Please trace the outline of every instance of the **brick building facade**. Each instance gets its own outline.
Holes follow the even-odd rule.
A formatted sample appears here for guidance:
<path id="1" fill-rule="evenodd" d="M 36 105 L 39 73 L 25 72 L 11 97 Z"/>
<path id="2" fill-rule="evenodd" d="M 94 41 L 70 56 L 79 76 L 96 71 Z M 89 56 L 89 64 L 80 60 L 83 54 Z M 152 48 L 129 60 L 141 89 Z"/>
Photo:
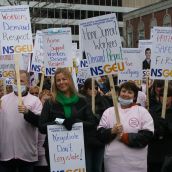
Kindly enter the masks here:
<path id="1" fill-rule="evenodd" d="M 151 35 L 151 28 L 154 26 L 172 26 L 172 0 L 168 0 L 153 4 L 149 6 L 144 7 L 126 14 L 125 14 L 123 18 L 125 26 L 124 27 L 124 33 L 125 47 L 138 47 L 138 40 L 145 39 L 150 39 Z"/>

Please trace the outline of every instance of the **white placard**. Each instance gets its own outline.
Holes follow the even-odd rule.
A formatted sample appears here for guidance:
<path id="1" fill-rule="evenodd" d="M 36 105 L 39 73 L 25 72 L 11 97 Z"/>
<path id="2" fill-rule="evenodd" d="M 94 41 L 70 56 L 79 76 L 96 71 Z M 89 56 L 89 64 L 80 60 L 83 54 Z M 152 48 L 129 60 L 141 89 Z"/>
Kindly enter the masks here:
<path id="1" fill-rule="evenodd" d="M 127 81 L 132 80 L 132 81 L 137 80 L 142 80 L 142 61 L 140 60 L 141 50 L 137 48 L 124 48 L 122 49 L 124 64 L 125 62 L 125 70 L 121 72 L 119 72 L 118 76 L 118 80 L 123 80 Z"/>
<path id="2" fill-rule="evenodd" d="M 172 80 L 172 27 L 154 27 L 153 30 L 153 52 L 151 64 L 151 79 L 159 79 L 168 80 Z"/>
<path id="3" fill-rule="evenodd" d="M 48 76 L 53 76 L 55 72 L 58 67 L 73 67 L 72 52 L 72 41 L 71 32 L 71 28 L 57 28 L 54 30 L 55 32 L 50 31 L 52 32 L 44 33 L 43 36 L 43 45 L 45 52 L 44 64 L 45 70 L 45 75 Z"/>
<path id="4" fill-rule="evenodd" d="M 86 172 L 85 163 L 85 152 L 84 148 L 83 131 L 83 124 L 81 123 L 78 123 L 74 124 L 71 131 L 67 131 L 63 126 L 64 125 L 51 125 L 47 127 L 48 133 L 49 152 L 50 156 L 50 164 L 51 172 L 64 171 L 64 172 L 69 171 L 82 171 Z"/>
<path id="5" fill-rule="evenodd" d="M 145 79 L 145 78 L 150 76 L 150 69 L 144 69 L 144 67 L 143 63 L 145 63 L 146 59 L 147 52 L 149 55 L 149 51 L 151 54 L 150 59 L 152 59 L 152 40 L 139 40 L 139 47 L 141 50 L 141 54 L 140 58 L 142 62 L 143 76 L 144 81 Z"/>
<path id="6" fill-rule="evenodd" d="M 93 77 L 115 73 L 118 73 L 118 71 L 123 71 L 124 69 L 124 64 L 122 61 L 122 52 L 121 48 L 122 48 L 120 36 L 118 26 L 118 21 L 117 21 L 115 13 L 114 13 L 106 15 L 97 17 L 95 17 L 83 20 L 80 21 L 79 28 L 81 47 L 81 49 L 85 54 L 88 61 L 88 64 L 90 68 L 91 76 Z"/>
<path id="7" fill-rule="evenodd" d="M 33 45 L 32 40 L 31 26 L 30 21 L 29 6 L 25 5 L 22 5 L 18 6 L 4 6 L 0 7 L 0 41 L 1 39 L 0 46 L 0 55 L 17 54 L 28 53 L 32 53 L 32 49 Z"/>
<path id="8" fill-rule="evenodd" d="M 35 42 L 34 46 L 32 59 L 31 66 L 31 71 L 38 73 L 43 73 L 44 71 L 44 55 L 43 44 L 43 40 L 42 35 L 44 34 L 40 31 L 37 31 L 36 33 Z"/>
<path id="9" fill-rule="evenodd" d="M 84 60 L 81 60 L 78 68 L 77 79 L 77 83 L 83 85 L 84 85 L 84 83 L 86 79 L 91 77 L 90 70 L 88 66 L 88 64 L 87 59 L 82 59 Z"/>
<path id="10" fill-rule="evenodd" d="M 12 55 L 4 55 L 0 56 L 0 78 L 14 78 L 15 74 L 15 70 L 14 55 L 10 54 Z M 27 71 L 29 64 L 31 54 L 20 54 L 19 57 L 19 65 L 21 70 L 25 70 Z"/>

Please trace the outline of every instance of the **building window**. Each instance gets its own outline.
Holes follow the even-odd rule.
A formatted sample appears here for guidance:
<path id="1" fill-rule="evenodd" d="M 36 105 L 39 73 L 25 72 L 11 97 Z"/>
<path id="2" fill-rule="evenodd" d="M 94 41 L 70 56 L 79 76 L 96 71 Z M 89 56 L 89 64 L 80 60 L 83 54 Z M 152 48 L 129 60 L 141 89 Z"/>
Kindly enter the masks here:
<path id="1" fill-rule="evenodd" d="M 86 11 L 81 11 L 81 19 L 85 19 L 86 17 Z"/>
<path id="2" fill-rule="evenodd" d="M 68 11 L 64 9 L 62 11 L 62 17 L 63 19 L 67 19 L 68 17 Z"/>
<path id="3" fill-rule="evenodd" d="M 42 8 L 41 11 L 41 17 L 43 18 L 47 18 L 47 9 L 46 8 Z"/>
<path id="4" fill-rule="evenodd" d="M 99 11 L 94 11 L 94 17 L 95 17 L 99 16 Z"/>
<path id="5" fill-rule="evenodd" d="M 75 11 L 73 10 L 68 10 L 68 19 L 74 19 L 74 17 Z"/>
<path id="6" fill-rule="evenodd" d="M 104 11 L 100 11 L 100 16 L 103 15 L 105 15 L 105 12 Z"/>
<path id="7" fill-rule="evenodd" d="M 123 21 L 123 13 L 119 13 L 121 12 L 117 13 L 116 12 L 117 18 L 118 21 Z"/>
<path id="8" fill-rule="evenodd" d="M 112 0 L 112 6 L 122 6 L 122 0 Z"/>
<path id="9" fill-rule="evenodd" d="M 93 5 L 93 3 L 94 5 L 93 0 L 87 0 L 87 4 L 89 5 Z"/>
<path id="10" fill-rule="evenodd" d="M 88 11 L 88 18 L 92 18 L 93 16 L 93 11 Z"/>
<path id="11" fill-rule="evenodd" d="M 62 3 L 67 3 L 67 0 L 61 0 Z"/>
<path id="12" fill-rule="evenodd" d="M 163 19 L 163 26 L 171 26 L 171 16 L 168 14 L 166 14 Z"/>
<path id="13" fill-rule="evenodd" d="M 111 0 L 106 0 L 106 6 L 111 6 Z"/>
<path id="14" fill-rule="evenodd" d="M 130 24 L 128 28 L 127 29 L 127 47 L 131 48 L 133 45 L 133 28 L 131 24 Z"/>
<path id="15" fill-rule="evenodd" d="M 55 16 L 54 9 L 48 9 L 48 18 L 54 18 Z"/>
<path id="16" fill-rule="evenodd" d="M 157 26 L 157 22 L 156 18 L 153 17 L 151 21 L 151 25 L 150 25 L 152 29 L 154 26 Z"/>
<path id="17" fill-rule="evenodd" d="M 79 35 L 79 26 L 77 25 L 75 25 L 75 35 Z"/>
<path id="18" fill-rule="evenodd" d="M 80 19 L 80 10 L 75 10 L 75 19 Z"/>
<path id="19" fill-rule="evenodd" d="M 60 18 L 60 10 L 59 9 L 55 9 L 55 18 Z"/>
<path id="20" fill-rule="evenodd" d="M 105 0 L 100 0 L 100 5 L 105 5 Z"/>
<path id="21" fill-rule="evenodd" d="M 143 40 L 145 37 L 144 25 L 143 21 L 140 21 L 140 23 L 138 29 L 139 36 L 139 40 Z"/>
<path id="22" fill-rule="evenodd" d="M 94 5 L 99 5 L 100 1 L 99 3 L 99 0 L 94 0 Z"/>
<path id="23" fill-rule="evenodd" d="M 81 4 L 86 4 L 86 0 L 81 0 Z"/>

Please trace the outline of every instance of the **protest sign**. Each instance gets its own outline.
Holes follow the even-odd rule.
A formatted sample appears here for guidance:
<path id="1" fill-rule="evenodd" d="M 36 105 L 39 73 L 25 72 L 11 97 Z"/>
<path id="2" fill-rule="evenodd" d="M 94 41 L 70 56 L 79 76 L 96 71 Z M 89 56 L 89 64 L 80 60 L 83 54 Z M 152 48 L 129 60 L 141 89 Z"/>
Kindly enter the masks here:
<path id="1" fill-rule="evenodd" d="M 4 6 L 0 7 L 0 41 L 1 39 L 0 46 L 0 55 L 3 55 L 14 54 L 14 58 L 16 74 L 17 82 L 18 93 L 19 105 L 21 105 L 22 104 L 21 93 L 20 76 L 19 71 L 20 70 L 19 65 L 19 59 L 20 55 L 17 54 L 32 53 L 32 46 L 33 48 L 31 28 L 29 10 L 29 6 L 25 5 L 21 5 L 19 6 Z"/>
<path id="2" fill-rule="evenodd" d="M 140 60 L 142 61 L 143 78 L 145 81 L 145 78 L 150 76 L 150 68 L 151 64 L 152 50 L 152 40 L 139 40 L 139 47 L 141 50 Z"/>
<path id="3" fill-rule="evenodd" d="M 47 127 L 48 133 L 49 152 L 50 158 L 50 164 L 51 172 L 55 172 L 60 171 L 64 172 L 71 171 L 75 171 L 86 172 L 85 165 L 85 152 L 84 148 L 83 131 L 83 124 L 81 123 L 77 123 L 75 124 L 74 124 L 71 131 L 66 130 L 64 126 L 60 125 L 51 125 Z"/>
<path id="4" fill-rule="evenodd" d="M 56 28 L 53 33 L 53 29 L 50 33 L 47 29 L 44 33 L 43 36 L 43 47 L 45 51 L 44 65 L 45 69 L 45 74 L 46 76 L 50 76 L 54 75 L 55 72 L 58 67 L 71 67 L 73 66 L 72 53 L 72 45 L 71 28 Z"/>
<path id="5" fill-rule="evenodd" d="M 84 83 L 86 79 L 91 77 L 90 72 L 90 68 L 89 70 L 87 59 L 82 59 L 84 60 L 81 60 L 78 68 L 77 79 L 77 83 L 83 85 L 84 85 Z"/>
<path id="6" fill-rule="evenodd" d="M 170 27 L 154 27 L 153 30 L 153 46 L 151 66 L 151 78 L 154 79 L 172 80 L 172 55 L 171 57 L 172 51 L 172 28 Z"/>
<path id="7" fill-rule="evenodd" d="M 39 73 L 43 73 L 44 69 L 44 56 L 43 43 L 43 39 L 42 37 L 43 33 L 41 31 L 37 31 L 36 33 L 35 42 L 34 46 L 32 59 L 31 64 L 31 71 L 34 72 Z"/>
<path id="8" fill-rule="evenodd" d="M 0 7 L 0 38 L 1 42 L 0 49 L 0 55 L 17 54 L 28 53 L 32 53 L 32 46 L 33 48 L 31 29 L 30 19 L 29 10 L 29 6 L 23 5 L 19 6 L 4 6 Z"/>
<path id="9" fill-rule="evenodd" d="M 5 78 L 14 78 L 15 74 L 15 68 L 14 55 L 4 55 L 0 56 L 0 77 Z M 21 54 L 20 56 L 19 54 L 20 62 L 19 60 L 19 65 L 21 70 L 25 70 L 27 71 L 29 65 L 30 55 L 32 54 Z"/>
<path id="10" fill-rule="evenodd" d="M 142 80 L 142 61 L 140 60 L 141 50 L 137 48 L 123 48 L 122 51 L 123 61 L 125 65 L 125 70 L 120 72 L 119 71 L 118 78 L 118 84 L 122 80 L 128 81 L 130 80 L 135 81 Z"/>
<path id="11" fill-rule="evenodd" d="M 121 41 L 118 26 L 118 24 L 115 13 L 114 13 L 106 15 L 82 20 L 81 19 L 79 26 L 80 35 L 81 49 L 83 52 L 83 56 L 86 56 L 90 70 L 91 76 L 94 77 L 116 73 L 118 73 L 118 71 L 123 71 L 124 69 L 124 63 L 122 62 Z"/>

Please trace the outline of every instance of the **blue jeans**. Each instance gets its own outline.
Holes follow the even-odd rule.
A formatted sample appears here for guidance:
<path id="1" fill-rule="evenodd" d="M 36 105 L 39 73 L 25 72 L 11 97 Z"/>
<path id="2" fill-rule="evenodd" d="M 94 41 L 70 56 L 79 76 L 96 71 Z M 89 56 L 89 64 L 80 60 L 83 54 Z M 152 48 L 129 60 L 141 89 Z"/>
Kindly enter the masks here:
<path id="1" fill-rule="evenodd" d="M 86 166 L 86 171 L 89 172 L 102 172 L 103 161 L 104 157 L 104 148 L 86 148 L 85 150 Z"/>
<path id="2" fill-rule="evenodd" d="M 12 159 L 14 160 L 4 161 L 0 161 L 0 172 L 33 172 L 34 166 L 34 162 L 28 162 L 16 159 Z"/>

